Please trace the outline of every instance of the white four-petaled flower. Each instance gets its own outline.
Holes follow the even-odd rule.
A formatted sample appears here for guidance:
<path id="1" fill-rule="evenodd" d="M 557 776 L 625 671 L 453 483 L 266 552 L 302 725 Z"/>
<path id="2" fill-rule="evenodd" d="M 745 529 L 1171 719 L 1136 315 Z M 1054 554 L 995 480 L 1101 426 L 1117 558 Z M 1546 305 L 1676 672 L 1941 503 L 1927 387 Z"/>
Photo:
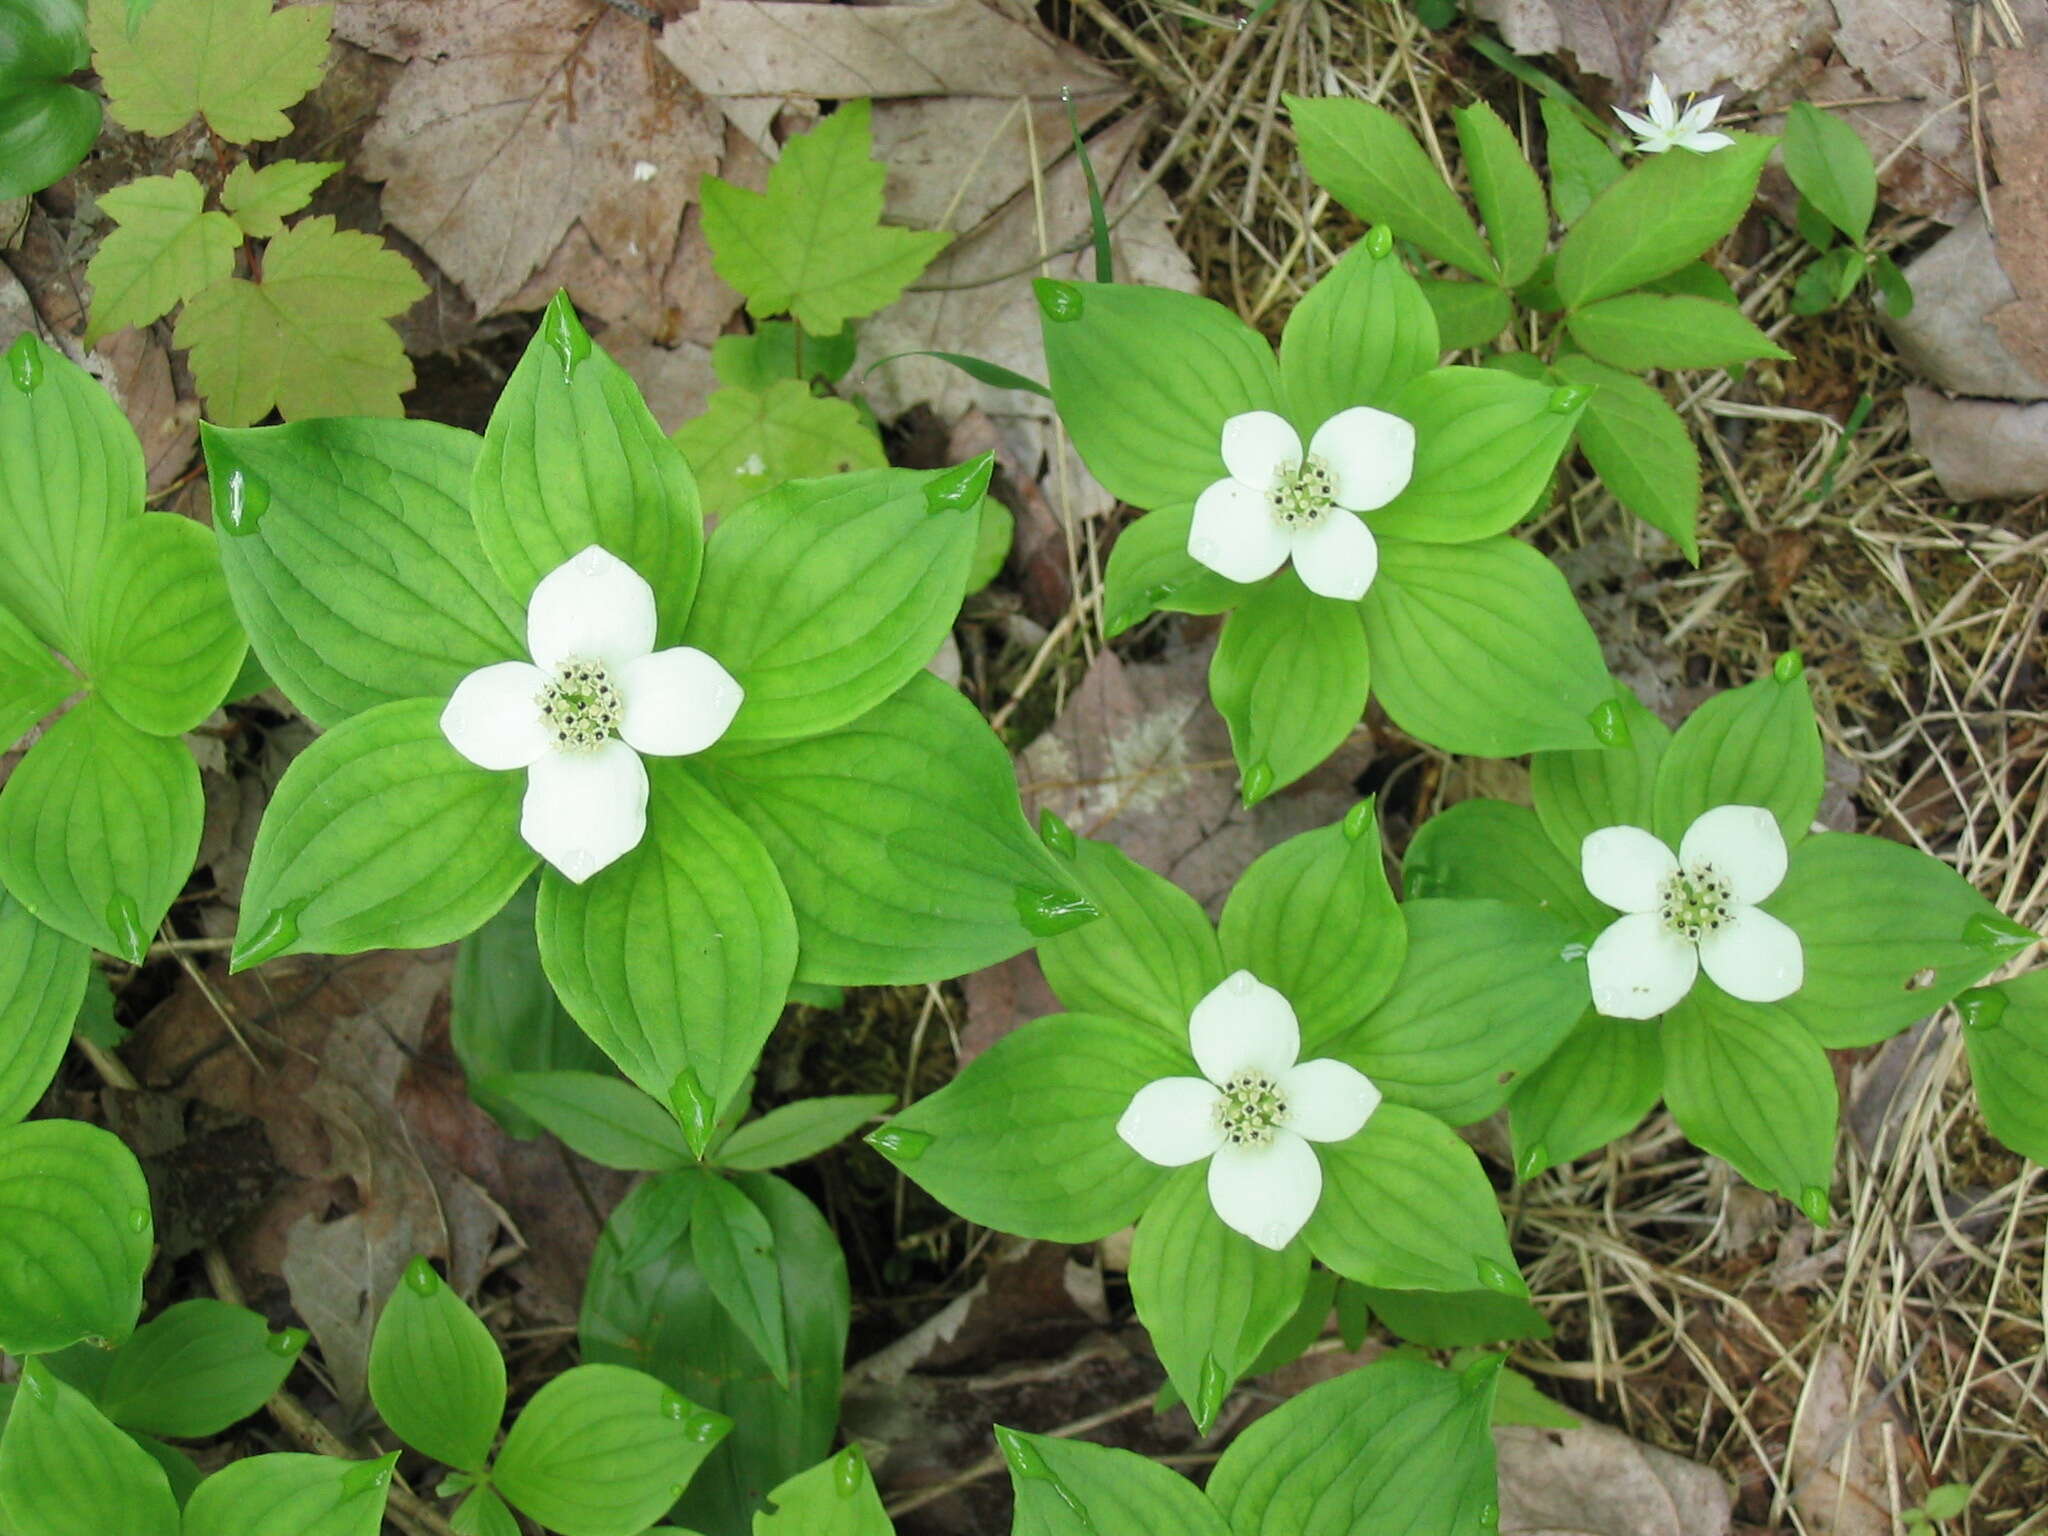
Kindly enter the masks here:
<path id="1" fill-rule="evenodd" d="M 1756 905 L 1774 893 L 1787 871 L 1788 853 L 1776 819 L 1765 808 L 1726 804 L 1699 815 L 1684 834 L 1677 854 L 1650 832 L 1627 824 L 1602 828 L 1584 837 L 1581 854 L 1583 881 L 1594 898 L 1626 914 L 1603 930 L 1587 954 L 1593 1006 L 1609 1017 L 1647 1019 L 1668 1011 L 1689 992 L 1701 967 L 1724 992 L 1744 1001 L 1771 1002 L 1791 995 L 1803 982 L 1803 949 L 1795 931 Z"/>
<path id="2" fill-rule="evenodd" d="M 1705 154 L 1732 145 L 1734 141 L 1728 134 L 1709 130 L 1723 98 L 1718 96 L 1691 104 L 1681 113 L 1661 80 L 1653 74 L 1646 106 L 1648 118 L 1617 108 L 1616 114 L 1637 138 L 1639 151 L 1658 155 L 1676 146 Z"/>
<path id="3" fill-rule="evenodd" d="M 1253 411 L 1230 417 L 1223 426 L 1221 452 L 1229 476 L 1210 484 L 1196 500 L 1187 548 L 1193 560 L 1237 582 L 1253 582 L 1271 575 L 1292 557 L 1297 574 L 1310 591 L 1329 597 L 1355 601 L 1369 589 L 1378 568 L 1377 542 L 1359 514 L 1381 508 L 1401 493 L 1412 477 L 1416 442 L 1413 424 L 1388 412 L 1359 405 L 1329 418 L 1314 432 L 1305 454 L 1297 431 L 1275 411 Z"/>
<path id="4" fill-rule="evenodd" d="M 1334 1058 L 1299 1062 L 1300 1034 L 1295 1013 L 1285 996 L 1241 969 L 1209 992 L 1193 1010 L 1188 1026 L 1193 1055 L 1204 1076 L 1159 1078 L 1137 1091 L 1117 1124 L 1118 1135 L 1141 1156 L 1161 1166 L 1176 1167 L 1209 1158 L 1207 1185 L 1212 1208 L 1226 1225 L 1270 1249 L 1284 1249 L 1312 1215 L 1321 1194 L 1323 1170 L 1310 1142 L 1338 1142 L 1358 1133 L 1380 1102 L 1381 1094 L 1365 1075 Z"/>
<path id="5" fill-rule="evenodd" d="M 644 578 L 605 549 L 592 544 L 539 581 L 528 604 L 527 641 L 532 661 L 505 661 L 475 670 L 461 680 L 440 717 L 441 730 L 457 752 L 481 768 L 528 771 L 520 831 L 527 844 L 569 879 L 579 884 L 636 846 L 644 834 L 649 781 L 640 754 L 671 756 L 701 752 L 726 733 L 743 699 L 741 687 L 714 658 L 689 646 L 654 651 L 657 626 L 654 592 Z"/>

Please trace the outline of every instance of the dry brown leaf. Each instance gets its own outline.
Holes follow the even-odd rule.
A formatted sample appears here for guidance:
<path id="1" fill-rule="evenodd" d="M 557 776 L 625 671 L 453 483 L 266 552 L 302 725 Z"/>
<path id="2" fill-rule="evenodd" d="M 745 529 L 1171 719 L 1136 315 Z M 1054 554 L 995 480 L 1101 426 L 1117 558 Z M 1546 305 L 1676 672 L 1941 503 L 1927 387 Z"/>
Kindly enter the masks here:
<path id="1" fill-rule="evenodd" d="M 1997 231 L 1995 245 L 1998 263 L 2010 280 L 2015 295 L 2013 301 L 1990 312 L 1987 317 L 2007 350 L 2036 378 L 2048 377 L 2048 65 L 2038 50 L 1994 50 L 1989 56 L 1998 91 L 1984 111 L 1992 138 L 1999 184 L 1989 197 Z"/>
<path id="2" fill-rule="evenodd" d="M 420 244 L 486 314 L 508 304 L 576 230 L 585 240 L 555 273 L 593 311 L 659 335 L 668 305 L 662 293 L 700 174 L 716 169 L 724 132 L 717 112 L 658 55 L 651 30 L 597 0 L 477 0 L 427 7 L 405 0 L 340 0 L 335 9 L 336 35 L 407 64 L 361 148 L 359 170 L 384 183 L 385 218 Z M 634 314 L 614 291 L 623 282 L 634 296 Z"/>
<path id="3" fill-rule="evenodd" d="M 1498 1426 L 1493 1432 L 1500 1460 L 1501 1536 L 1726 1536 L 1732 1527 L 1733 1493 L 1713 1470 L 1633 1440 L 1617 1431 L 1590 1424 L 1571 1429 Z"/>
<path id="4" fill-rule="evenodd" d="M 1801 1400 L 1787 1463 L 1792 1502 L 1810 1536 L 1893 1536 L 1895 1507 L 1889 1492 L 1883 1426 L 1891 1419 L 1887 1405 L 1878 1402 L 1876 1387 L 1857 1379 L 1850 1353 L 1839 1345 L 1827 1345 L 1812 1363 Z"/>
<path id="5" fill-rule="evenodd" d="M 1948 233 L 1904 268 L 1916 300 L 1909 314 L 1899 318 L 1880 311 L 1879 320 L 1908 365 L 1923 378 L 1954 394 L 2024 401 L 2048 398 L 2048 369 L 2033 371 L 2009 348 L 1992 316 L 2011 314 L 2020 297 L 1994 249 L 1982 212 L 1973 209 Z"/>
<path id="6" fill-rule="evenodd" d="M 1910 385 L 1904 391 L 1913 446 L 1928 459 L 1945 494 L 1957 501 L 2020 498 L 2048 490 L 2048 401 L 2025 404 L 2003 400 L 1951 399 L 1936 391 Z"/>
<path id="7" fill-rule="evenodd" d="M 1571 53 L 1581 71 L 1610 79 L 1623 97 L 1640 97 L 1654 72 L 1676 93 L 1705 91 L 1731 83 L 1746 90 L 1766 83 L 1795 53 L 1818 19 L 1826 20 L 1827 0 L 1474 0 L 1472 13 L 1498 24 L 1508 45 L 1523 54 Z"/>

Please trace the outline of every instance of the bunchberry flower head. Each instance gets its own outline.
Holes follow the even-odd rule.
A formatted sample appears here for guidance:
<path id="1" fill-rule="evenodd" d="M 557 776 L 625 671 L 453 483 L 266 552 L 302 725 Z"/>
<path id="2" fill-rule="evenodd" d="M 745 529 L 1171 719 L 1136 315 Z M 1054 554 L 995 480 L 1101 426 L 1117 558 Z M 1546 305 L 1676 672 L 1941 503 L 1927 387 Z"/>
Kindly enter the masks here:
<path id="1" fill-rule="evenodd" d="M 1187 551 L 1199 563 L 1237 582 L 1263 580 L 1291 558 L 1304 585 L 1319 595 L 1346 600 L 1362 597 L 1377 573 L 1377 541 L 1358 514 L 1387 505 L 1406 487 L 1413 473 L 1415 432 L 1408 420 L 1363 405 L 1344 410 L 1318 427 L 1305 452 L 1298 433 L 1280 414 L 1257 410 L 1231 417 L 1223 426 L 1221 450 L 1228 476 L 1209 485 L 1196 500 Z"/>
<path id="2" fill-rule="evenodd" d="M 458 753 L 481 768 L 528 771 L 520 832 L 530 846 L 566 877 L 579 884 L 635 847 L 644 835 L 649 782 L 640 754 L 671 756 L 701 752 L 726 733 L 742 701 L 742 689 L 715 659 L 692 647 L 653 650 L 657 627 L 654 594 L 643 577 L 605 550 L 593 544 L 539 581 L 528 606 L 528 646 L 532 662 L 508 661 L 480 668 L 462 679 L 441 716 L 442 733 Z"/>
<path id="3" fill-rule="evenodd" d="M 1610 1017 L 1646 1019 L 1666 1012 L 1689 992 L 1701 967 L 1725 993 L 1746 1001 L 1771 1003 L 1792 994 L 1803 982 L 1803 949 L 1795 931 L 1756 905 L 1773 894 L 1785 876 L 1788 858 L 1783 836 L 1771 812 L 1756 806 L 1726 805 L 1702 813 L 1684 833 L 1678 854 L 1645 829 L 1623 825 L 1599 829 L 1583 839 L 1581 860 L 1584 882 L 1593 897 L 1625 914 L 1602 931 L 1588 953 L 1589 977 L 1595 1009 Z"/>
<path id="4" fill-rule="evenodd" d="M 1310 1143 L 1342 1141 L 1357 1133 L 1380 1103 L 1380 1093 L 1364 1074 L 1334 1058 L 1299 1062 L 1300 1034 L 1295 1012 L 1284 996 L 1241 969 L 1212 990 L 1192 1011 L 1189 1026 L 1191 1051 L 1204 1076 L 1159 1078 L 1138 1091 L 1117 1124 L 1120 1137 L 1146 1160 L 1174 1168 L 1208 1158 L 1208 1194 L 1219 1220 L 1254 1241 L 1274 1250 L 1285 1248 L 1311 1216 L 1322 1192 L 1322 1169 Z"/>
<path id="5" fill-rule="evenodd" d="M 1676 146 L 1704 154 L 1734 144 L 1730 135 L 1710 129 L 1723 98 L 1718 96 L 1691 104 L 1681 113 L 1659 77 L 1653 75 L 1646 104 L 1647 118 L 1618 108 L 1615 113 L 1638 139 L 1637 147 L 1642 153 L 1660 154 Z"/>

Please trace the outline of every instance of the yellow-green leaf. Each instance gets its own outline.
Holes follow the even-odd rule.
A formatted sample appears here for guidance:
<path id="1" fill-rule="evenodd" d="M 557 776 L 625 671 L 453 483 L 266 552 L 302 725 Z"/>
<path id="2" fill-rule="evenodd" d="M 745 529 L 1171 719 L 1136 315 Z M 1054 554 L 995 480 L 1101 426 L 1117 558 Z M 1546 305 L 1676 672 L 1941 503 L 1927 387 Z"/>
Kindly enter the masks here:
<path id="1" fill-rule="evenodd" d="M 220 136 L 235 143 L 282 138 L 291 128 L 284 111 L 310 92 L 325 72 L 331 6 L 295 6 L 273 13 L 270 0 L 158 0 L 131 25 L 127 0 L 91 0 L 88 25 L 95 63 L 114 118 L 124 126 L 160 138 L 176 132 L 198 115 Z"/>
<path id="2" fill-rule="evenodd" d="M 672 438 L 695 472 L 704 512 L 724 515 L 752 497 L 786 481 L 885 466 L 887 461 L 875 432 L 847 400 L 813 395 L 805 380 L 781 379 L 762 391 L 724 388 L 711 395 L 706 412 L 682 426 Z"/>
<path id="3" fill-rule="evenodd" d="M 180 170 L 170 175 L 141 178 L 103 193 L 99 203 L 118 225 L 102 242 L 86 271 L 94 292 L 88 343 L 114 330 L 150 323 L 210 285 L 231 275 L 242 233 L 224 213 L 204 210 L 205 188 L 190 172 Z"/>
<path id="4" fill-rule="evenodd" d="M 236 224 L 250 236 L 268 239 L 282 233 L 284 216 L 303 210 L 317 189 L 342 166 L 342 162 L 310 162 L 283 160 L 258 169 L 245 162 L 233 167 L 221 188 L 221 200 Z"/>
<path id="5" fill-rule="evenodd" d="M 856 99 L 787 144 L 762 193 L 751 192 L 706 175 L 700 189 L 705 232 L 718 274 L 746 296 L 748 312 L 758 319 L 788 312 L 812 335 L 831 336 L 849 319 L 870 314 L 893 302 L 951 240 L 948 232 L 908 230 L 881 225 L 885 169 L 873 159 L 868 101 Z"/>
<path id="6" fill-rule="evenodd" d="M 305 219 L 266 246 L 260 282 L 229 278 L 188 301 L 175 329 L 174 342 L 191 350 L 191 366 L 208 403 L 210 419 L 225 426 L 249 426 L 277 408 L 288 421 L 320 416 L 395 416 L 403 414 L 399 396 L 413 384 L 413 373 L 397 335 L 387 322 L 426 294 L 425 286 L 406 259 L 368 234 L 336 229 L 332 216 Z"/>

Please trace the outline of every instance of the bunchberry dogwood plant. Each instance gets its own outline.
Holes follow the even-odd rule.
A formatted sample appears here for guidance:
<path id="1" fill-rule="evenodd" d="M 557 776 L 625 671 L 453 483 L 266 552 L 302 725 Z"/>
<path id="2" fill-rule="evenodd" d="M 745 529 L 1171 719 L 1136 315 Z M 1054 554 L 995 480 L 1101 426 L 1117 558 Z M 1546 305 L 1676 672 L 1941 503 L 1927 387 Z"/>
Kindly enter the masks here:
<path id="1" fill-rule="evenodd" d="M 1703 154 L 1733 146 L 1736 141 L 1726 133 L 1711 130 L 1723 98 L 1716 96 L 1689 104 L 1681 111 L 1659 77 L 1652 74 L 1644 116 L 1617 107 L 1616 115 L 1636 137 L 1636 148 L 1643 154 L 1661 154 L 1676 148 Z"/>

